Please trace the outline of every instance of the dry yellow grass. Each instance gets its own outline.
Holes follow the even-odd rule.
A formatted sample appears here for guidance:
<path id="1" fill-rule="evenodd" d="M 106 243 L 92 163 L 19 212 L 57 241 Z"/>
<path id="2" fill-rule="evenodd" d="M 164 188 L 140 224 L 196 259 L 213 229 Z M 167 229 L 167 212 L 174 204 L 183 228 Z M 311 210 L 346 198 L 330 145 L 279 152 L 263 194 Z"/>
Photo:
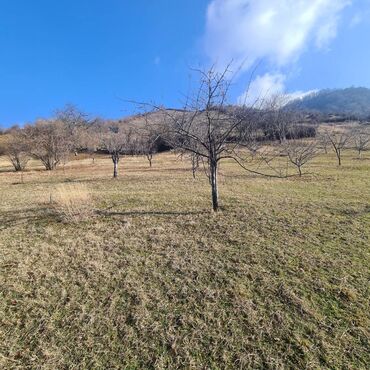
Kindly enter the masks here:
<path id="1" fill-rule="evenodd" d="M 34 161 L 24 176 L 24 184 L 20 183 L 18 174 L 7 172 L 10 168 L 0 159 L 0 308 L 0 367 L 7 369 L 109 369 L 181 369 L 236 369 L 331 368 L 366 369 L 369 362 L 369 318 L 370 162 L 369 152 L 359 161 L 353 152 L 345 152 L 342 168 L 338 168 L 333 154 L 316 158 L 307 169 L 311 174 L 302 178 L 272 179 L 248 175 L 229 162 L 221 166 L 220 189 L 222 212 L 215 214 L 210 213 L 209 185 L 204 175 L 192 180 L 190 164 L 170 154 L 157 155 L 150 169 L 145 158 L 125 157 L 120 164 L 120 179 L 112 180 L 112 164 L 108 157 L 98 157 L 93 165 L 91 158 L 72 161 L 55 172 L 47 173 Z M 96 202 L 97 216 L 87 222 L 62 223 L 49 204 L 50 193 L 61 184 L 87 187 Z"/>
<path id="2" fill-rule="evenodd" d="M 86 221 L 94 215 L 94 203 L 89 190 L 86 185 L 77 183 L 78 184 L 60 184 L 56 186 L 54 191 L 51 192 L 50 197 L 50 201 L 56 213 L 60 216 L 62 220 L 71 222 Z"/>

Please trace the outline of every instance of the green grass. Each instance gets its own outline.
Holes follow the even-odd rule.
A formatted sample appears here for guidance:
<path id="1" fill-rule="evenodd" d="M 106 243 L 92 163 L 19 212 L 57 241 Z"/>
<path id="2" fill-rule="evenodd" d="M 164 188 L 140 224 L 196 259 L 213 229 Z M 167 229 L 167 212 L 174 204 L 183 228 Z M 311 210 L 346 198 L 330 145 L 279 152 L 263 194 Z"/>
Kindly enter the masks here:
<path id="1" fill-rule="evenodd" d="M 54 173 L 46 173 L 34 163 L 20 184 L 20 175 L 8 172 L 5 162 L 1 162 L 0 185 L 0 368 L 9 369 L 223 369 L 227 368 L 366 369 L 369 362 L 369 331 L 370 159 L 356 160 L 354 153 L 346 152 L 342 168 L 337 167 L 333 154 L 317 158 L 307 169 L 311 174 L 302 178 L 274 179 L 248 175 L 228 162 L 221 167 L 220 192 L 222 210 L 218 215 L 210 212 L 209 185 L 203 175 L 193 181 L 188 163 L 168 154 L 158 156 L 150 170 L 144 158 L 125 158 L 121 163 L 121 177 L 116 181 L 111 179 L 111 164 L 108 158 L 98 158 L 94 167 L 88 158 L 71 163 Z M 49 203 L 56 186 L 65 182 L 86 184 L 93 195 L 98 212 L 92 220 L 75 223 L 62 223 Z"/>

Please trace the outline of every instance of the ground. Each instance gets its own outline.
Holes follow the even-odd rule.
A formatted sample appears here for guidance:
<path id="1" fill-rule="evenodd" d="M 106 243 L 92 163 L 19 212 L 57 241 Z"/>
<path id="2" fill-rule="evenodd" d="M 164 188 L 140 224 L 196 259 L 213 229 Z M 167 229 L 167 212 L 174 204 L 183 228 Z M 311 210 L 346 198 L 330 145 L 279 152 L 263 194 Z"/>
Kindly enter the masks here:
<path id="1" fill-rule="evenodd" d="M 11 172 L 4 160 L 0 160 L 0 368 L 7 369 L 263 369 L 305 369 L 322 368 L 365 369 L 370 362 L 369 337 L 370 154 L 358 161 L 354 152 L 346 151 L 341 169 L 332 154 L 319 156 L 306 170 L 309 174 L 302 178 L 272 179 L 247 174 L 229 162 L 222 165 L 220 183 L 221 213 L 210 213 L 210 188 L 201 172 L 194 181 L 188 161 L 182 161 L 172 154 L 162 154 L 154 158 L 152 169 L 143 157 L 125 157 L 120 163 L 120 179 L 111 179 L 112 166 L 108 157 L 98 157 L 93 165 L 91 158 L 80 156 L 54 172 L 46 172 L 34 161 L 24 176 Z M 73 222 L 63 221 L 53 205 L 54 191 L 62 182 L 66 187 L 83 185 L 93 196 L 95 214 L 90 219 Z"/>

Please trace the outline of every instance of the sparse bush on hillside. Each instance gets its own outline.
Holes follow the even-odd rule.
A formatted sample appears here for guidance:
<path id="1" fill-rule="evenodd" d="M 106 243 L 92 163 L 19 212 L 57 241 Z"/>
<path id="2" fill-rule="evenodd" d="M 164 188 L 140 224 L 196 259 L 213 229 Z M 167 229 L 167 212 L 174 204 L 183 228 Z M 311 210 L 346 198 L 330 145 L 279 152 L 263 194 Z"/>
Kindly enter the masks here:
<path id="1" fill-rule="evenodd" d="M 28 152 L 29 154 L 29 143 L 24 133 L 21 129 L 14 129 L 8 133 L 4 141 L 3 147 L 3 151 L 14 168 L 16 172 L 24 170 L 30 158 Z"/>
<path id="2" fill-rule="evenodd" d="M 94 203 L 90 192 L 87 187 L 82 184 L 63 184 L 56 187 L 55 192 L 51 194 L 51 199 L 53 208 L 63 221 L 72 222 L 85 221 L 92 217 L 94 213 Z"/>
<path id="3" fill-rule="evenodd" d="M 25 133 L 28 139 L 30 150 L 30 154 L 35 158 L 40 160 L 44 165 L 46 170 L 54 170 L 61 162 L 66 161 L 74 145 L 73 139 L 66 125 L 61 120 L 49 120 L 45 121 L 39 121 L 34 125 L 30 125 L 25 128 Z"/>

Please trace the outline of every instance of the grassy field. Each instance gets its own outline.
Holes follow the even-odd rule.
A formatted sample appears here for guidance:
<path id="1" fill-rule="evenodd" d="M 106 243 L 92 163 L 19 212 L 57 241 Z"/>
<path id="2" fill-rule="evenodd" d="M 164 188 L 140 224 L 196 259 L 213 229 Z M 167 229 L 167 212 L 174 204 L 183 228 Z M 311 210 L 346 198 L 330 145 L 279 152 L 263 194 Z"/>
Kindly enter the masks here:
<path id="1" fill-rule="evenodd" d="M 35 162 L 22 179 L 0 158 L 0 369 L 181 369 L 367 369 L 369 364 L 370 192 L 370 154 L 357 161 L 355 153 L 346 151 L 341 169 L 332 154 L 319 157 L 307 168 L 311 174 L 301 178 L 275 179 L 251 176 L 228 162 L 221 167 L 220 192 L 222 211 L 216 215 L 210 212 L 209 184 L 203 175 L 193 180 L 189 163 L 169 154 L 158 155 L 149 169 L 146 159 L 137 157 L 124 158 L 120 164 L 121 175 L 118 180 L 111 180 L 111 161 L 106 157 L 97 157 L 94 166 L 89 158 L 71 161 L 64 169 L 47 173 Z M 52 204 L 59 184 L 73 187 L 84 186 L 93 198 L 95 214 L 87 221 L 63 222 Z"/>

